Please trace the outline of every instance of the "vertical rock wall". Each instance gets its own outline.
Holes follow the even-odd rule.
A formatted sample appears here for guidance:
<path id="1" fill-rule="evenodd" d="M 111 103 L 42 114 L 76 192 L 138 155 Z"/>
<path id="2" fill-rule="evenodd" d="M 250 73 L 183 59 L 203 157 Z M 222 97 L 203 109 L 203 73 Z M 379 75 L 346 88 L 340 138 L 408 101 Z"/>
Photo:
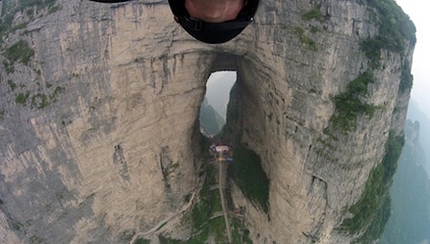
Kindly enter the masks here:
<path id="1" fill-rule="evenodd" d="M 148 0 L 122 4 L 107 5 L 63 0 L 57 2 L 61 8 L 29 23 L 26 28 L 9 35 L 4 43 L 9 46 L 22 38 L 35 52 L 28 65 L 16 62 L 12 73 L 1 71 L 1 110 L 5 112 L 0 121 L 0 185 L 1 213 L 0 232 L 11 232 L 23 242 L 44 241 L 48 243 L 127 242 L 135 232 L 150 230 L 160 221 L 176 213 L 184 204 L 184 197 L 196 187 L 200 162 L 192 138 L 205 90 L 205 83 L 211 72 L 217 70 L 237 70 L 239 79 L 241 140 L 262 157 L 263 167 L 271 181 L 269 217 L 254 208 L 236 192 L 238 200 L 250 207 L 248 224 L 252 238 L 258 243 L 311 243 L 347 243 L 351 238 L 335 231 L 345 216 L 342 210 L 358 201 L 370 171 L 382 158 L 384 144 L 391 128 L 400 133 L 404 121 L 409 92 L 398 93 L 403 61 L 411 59 L 412 46 L 408 47 L 404 58 L 395 53 L 382 52 L 384 69 L 375 71 L 376 82 L 369 85 L 366 102 L 378 107 L 373 117 L 358 116 L 355 129 L 347 134 L 334 130 L 336 141 L 323 132 L 331 126 L 330 119 L 335 111 L 333 97 L 345 90 L 348 83 L 369 68 L 369 61 L 360 47 L 360 41 L 378 33 L 365 6 L 355 1 L 296 2 L 292 1 L 262 1 L 255 23 L 234 40 L 222 45 L 208 45 L 195 41 L 174 23 L 169 7 L 164 1 Z M 303 14 L 315 8 L 318 2 L 325 20 L 303 19 Z M 29 96 L 23 104 L 17 97 L 21 93 Z M 9 80 L 13 81 L 16 87 L 7 86 Z M 46 106 L 42 93 L 49 98 Z"/>

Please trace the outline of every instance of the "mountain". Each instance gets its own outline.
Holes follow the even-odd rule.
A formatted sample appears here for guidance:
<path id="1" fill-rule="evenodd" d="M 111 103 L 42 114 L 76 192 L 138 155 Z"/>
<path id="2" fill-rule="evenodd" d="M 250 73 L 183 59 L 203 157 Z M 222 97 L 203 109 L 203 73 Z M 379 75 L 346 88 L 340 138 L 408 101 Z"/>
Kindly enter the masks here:
<path id="1" fill-rule="evenodd" d="M 224 119 L 221 116 L 212 106 L 213 105 L 209 105 L 207 100 L 205 97 L 205 99 L 201 106 L 200 111 L 200 124 L 203 135 L 204 134 L 208 136 L 213 136 L 217 134 L 221 131 L 222 127 L 225 123 Z"/>
<path id="2" fill-rule="evenodd" d="M 407 118 L 413 121 L 418 121 L 420 124 L 420 135 L 419 139 L 423 149 L 428 156 L 430 153 L 430 120 L 426 114 L 420 110 L 418 103 L 412 99 L 409 104 Z M 430 156 L 429 156 L 427 161 L 419 161 L 426 170 L 427 174 L 430 175 Z"/>
<path id="3" fill-rule="evenodd" d="M 226 243 L 228 226 L 219 215 L 230 219 L 232 236 L 254 243 L 370 243 L 379 237 L 389 213 L 388 192 L 403 142 L 403 131 L 412 82 L 410 69 L 415 41 L 415 27 L 393 0 L 325 1 L 261 0 L 254 22 L 235 39 L 224 44 L 210 45 L 195 40 L 175 22 L 166 0 L 143 0 L 112 4 L 64 0 L 2 0 L 0 37 L 0 243 L 128 243 L 136 241 L 158 243 L 169 238 L 184 243 Z M 237 80 L 231 94 L 223 136 L 236 157 L 231 164 L 216 162 L 208 156 L 210 141 L 200 134 L 199 115 L 206 88 L 206 82 L 211 73 L 224 70 L 237 71 Z M 223 166 L 237 164 L 233 172 Z"/>
<path id="4" fill-rule="evenodd" d="M 420 123 L 408 120 L 405 130 L 406 134 L 406 143 L 401 156 L 396 173 L 393 179 L 393 185 L 391 191 L 391 207 L 392 211 L 391 216 L 385 228 L 385 231 L 379 243 L 384 244 L 401 244 L 408 243 L 415 244 L 424 243 L 430 241 L 430 180 L 423 166 L 426 162 L 427 158 L 423 148 L 419 139 L 422 135 L 420 131 Z"/>
<path id="5" fill-rule="evenodd" d="M 232 87 L 236 80 L 236 76 L 235 72 L 218 72 L 219 75 L 215 76 L 215 79 L 210 79 L 213 77 L 210 77 L 207 83 L 207 89 L 206 96 L 210 105 L 226 120 L 227 105 L 229 100 L 229 94 Z M 213 73 L 216 74 L 218 73 Z"/>

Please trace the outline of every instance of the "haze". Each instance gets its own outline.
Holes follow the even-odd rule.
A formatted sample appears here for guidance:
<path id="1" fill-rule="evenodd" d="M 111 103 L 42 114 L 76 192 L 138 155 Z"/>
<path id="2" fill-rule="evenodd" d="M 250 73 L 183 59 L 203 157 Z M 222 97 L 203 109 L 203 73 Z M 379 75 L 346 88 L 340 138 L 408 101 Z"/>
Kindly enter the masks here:
<path id="1" fill-rule="evenodd" d="M 412 68 L 412 73 L 414 76 L 414 82 L 412 92 L 412 99 L 416 101 L 423 112 L 430 118 L 430 74 L 427 61 L 430 54 L 430 46 L 428 45 L 430 42 L 430 32 L 428 29 L 428 7 L 430 6 L 430 2 L 421 0 L 398 0 L 396 1 L 409 16 L 416 26 L 417 31 L 416 35 L 417 37 L 417 41 L 414 54 Z"/>

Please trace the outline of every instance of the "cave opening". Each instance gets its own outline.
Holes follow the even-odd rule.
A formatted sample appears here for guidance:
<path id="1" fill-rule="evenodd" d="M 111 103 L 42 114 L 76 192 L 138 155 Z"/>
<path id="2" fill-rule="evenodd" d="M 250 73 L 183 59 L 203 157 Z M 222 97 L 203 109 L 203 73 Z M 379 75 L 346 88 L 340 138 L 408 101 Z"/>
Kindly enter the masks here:
<path id="1" fill-rule="evenodd" d="M 199 118 L 200 122 L 200 130 L 202 134 L 208 137 L 212 137 L 220 133 L 222 129 L 226 122 L 227 116 L 227 106 L 230 98 L 229 97 L 230 92 L 237 79 L 237 71 L 218 71 L 212 73 L 208 79 L 206 85 L 206 93 L 203 101 L 200 108 L 200 114 Z"/>
<path id="2" fill-rule="evenodd" d="M 202 72 L 202 82 L 206 80 L 206 90 L 194 126 L 193 135 L 195 139 L 196 151 L 202 160 L 196 160 L 195 168 L 202 183 L 201 188 L 196 196 L 201 200 L 194 204 L 189 217 L 194 231 L 190 239 L 199 243 L 204 243 L 212 236 L 224 243 L 236 243 L 231 240 L 243 240 L 243 243 L 250 243 L 249 230 L 244 229 L 239 232 L 240 228 L 230 228 L 230 226 L 244 226 L 246 219 L 239 216 L 244 216 L 248 205 L 242 203 L 235 198 L 234 189 L 238 189 L 246 200 L 265 214 L 269 215 L 269 191 L 270 181 L 262 166 L 262 159 L 255 149 L 255 145 L 249 142 L 261 141 L 261 131 L 257 129 L 264 126 L 263 118 L 265 114 L 262 108 L 259 88 L 266 83 L 259 82 L 265 74 L 258 73 L 252 61 L 229 54 L 217 54 L 206 74 Z M 236 215 L 229 215 L 232 211 Z"/>

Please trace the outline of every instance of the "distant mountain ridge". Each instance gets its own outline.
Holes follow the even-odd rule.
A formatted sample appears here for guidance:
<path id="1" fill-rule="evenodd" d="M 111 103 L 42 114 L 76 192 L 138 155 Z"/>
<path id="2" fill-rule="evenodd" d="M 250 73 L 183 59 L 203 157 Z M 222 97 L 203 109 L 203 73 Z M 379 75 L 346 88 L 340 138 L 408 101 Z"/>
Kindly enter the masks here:
<path id="1" fill-rule="evenodd" d="M 423 166 L 426 162 L 426 155 L 419 139 L 420 135 L 420 125 L 417 121 L 413 122 L 408 119 L 405 129 L 405 137 L 406 141 L 398 166 L 396 173 L 393 178 L 393 184 L 390 192 L 391 198 L 391 216 L 387 223 L 384 233 L 379 243 L 382 244 L 406 244 L 425 243 L 430 240 L 430 182 L 428 175 L 425 171 Z"/>
<path id="2" fill-rule="evenodd" d="M 210 105 L 209 104 L 206 98 L 205 99 L 201 106 L 200 111 L 200 127 L 203 134 L 210 136 L 216 135 L 217 134 L 221 131 L 222 127 L 225 123 L 225 121 L 219 113 Z"/>
<path id="3" fill-rule="evenodd" d="M 232 87 L 236 80 L 236 72 L 218 72 L 212 74 L 207 84 L 207 88 L 206 97 L 209 103 L 217 112 L 221 116 L 226 119 L 227 104 L 229 100 L 229 94 Z"/>
<path id="4" fill-rule="evenodd" d="M 420 125 L 420 129 L 419 132 L 420 134 L 419 139 L 421 143 L 423 149 L 426 153 L 428 157 L 427 156 L 427 161 L 422 162 L 425 169 L 428 175 L 430 175 L 430 161 L 429 163 L 430 155 L 430 120 L 428 116 L 420 109 L 419 105 L 415 100 L 411 100 L 409 104 L 407 118 L 413 121 L 418 121 Z"/>
<path id="5" fill-rule="evenodd" d="M 407 117 L 409 119 L 405 126 L 405 135 L 406 143 L 403 149 L 402 155 L 395 175 L 393 185 L 390 193 L 392 201 L 392 213 L 380 242 L 382 244 L 425 243 L 429 243 L 430 239 L 430 182 L 429 178 L 430 172 L 430 120 L 424 112 L 420 109 L 419 105 L 415 100 L 411 100 L 409 104 Z"/>

